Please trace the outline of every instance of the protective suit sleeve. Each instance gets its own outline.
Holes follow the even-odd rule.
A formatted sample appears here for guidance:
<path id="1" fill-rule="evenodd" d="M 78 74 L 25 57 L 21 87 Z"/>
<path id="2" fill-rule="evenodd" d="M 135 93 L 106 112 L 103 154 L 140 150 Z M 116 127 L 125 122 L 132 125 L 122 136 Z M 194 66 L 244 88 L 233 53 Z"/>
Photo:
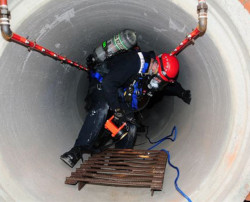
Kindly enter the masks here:
<path id="1" fill-rule="evenodd" d="M 190 90 L 185 90 L 181 85 L 181 84 L 176 81 L 177 82 L 171 83 L 170 83 L 166 86 L 165 86 L 163 90 L 165 95 L 172 96 L 177 96 L 182 99 L 185 103 L 190 104 L 191 100 L 191 94 Z"/>
<path id="2" fill-rule="evenodd" d="M 176 81 L 177 82 L 172 83 L 168 83 L 164 88 L 163 90 L 165 95 L 174 96 L 182 97 L 181 96 L 182 92 L 185 91 L 182 87 L 180 83 Z"/>

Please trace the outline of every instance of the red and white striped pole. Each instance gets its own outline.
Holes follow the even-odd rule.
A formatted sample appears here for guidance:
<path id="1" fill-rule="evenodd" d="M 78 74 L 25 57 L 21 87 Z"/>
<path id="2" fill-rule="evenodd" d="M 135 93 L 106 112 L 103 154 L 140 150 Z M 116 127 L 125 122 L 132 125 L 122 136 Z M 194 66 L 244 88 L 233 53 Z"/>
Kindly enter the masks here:
<path id="1" fill-rule="evenodd" d="M 66 63 L 81 70 L 83 70 L 88 71 L 89 69 L 78 63 L 65 57 L 58 54 L 40 45 L 33 41 L 29 40 L 28 39 L 17 34 L 12 32 L 10 28 L 10 13 L 8 10 L 7 4 L 7 0 L 0 0 L 0 23 L 2 34 L 2 35 L 6 40 L 15 42 L 28 48 L 28 50 L 33 50 L 39 52 L 44 55 L 48 56 L 56 60 L 58 60 L 62 62 L 62 63 Z"/>
<path id="2" fill-rule="evenodd" d="M 194 40 L 201 36 L 203 36 L 206 31 L 207 25 L 207 13 L 208 7 L 206 3 L 206 0 L 198 0 L 197 12 L 198 14 L 198 21 L 199 19 L 198 25 L 191 33 L 187 35 L 185 39 L 169 54 L 172 55 L 177 55 L 189 45 L 192 44 L 194 44 Z"/>
<path id="3" fill-rule="evenodd" d="M 11 40 L 17 43 L 27 47 L 30 49 L 28 50 L 34 50 L 41 53 L 42 54 L 46 55 L 56 60 L 58 60 L 64 63 L 66 63 L 79 69 L 82 70 L 88 71 L 88 68 L 82 65 L 56 53 L 40 45 L 35 42 L 29 40 L 21 36 L 14 33 L 12 34 Z"/>
<path id="4" fill-rule="evenodd" d="M 6 6 L 7 8 L 7 0 L 0 0 L 0 5 L 2 6 Z"/>
<path id="5" fill-rule="evenodd" d="M 194 43 L 194 39 L 199 36 L 200 32 L 196 27 L 195 30 L 194 30 L 189 34 L 187 36 L 179 45 L 179 46 L 176 47 L 175 50 L 170 53 L 171 56 L 177 55 L 189 45 L 192 43 Z"/>

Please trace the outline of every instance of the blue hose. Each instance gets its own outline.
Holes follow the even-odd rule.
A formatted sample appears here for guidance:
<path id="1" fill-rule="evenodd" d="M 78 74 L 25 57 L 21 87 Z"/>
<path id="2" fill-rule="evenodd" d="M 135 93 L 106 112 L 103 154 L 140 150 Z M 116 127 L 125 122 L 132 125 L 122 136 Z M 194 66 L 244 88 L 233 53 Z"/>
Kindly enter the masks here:
<path id="1" fill-rule="evenodd" d="M 168 162 L 171 167 L 175 169 L 176 169 L 177 173 L 177 176 L 175 180 L 175 185 L 176 189 L 182 196 L 186 198 L 188 202 L 192 202 L 192 201 L 179 187 L 177 183 L 177 182 L 179 178 L 180 173 L 178 167 L 174 166 L 170 161 L 170 155 L 169 151 L 165 150 L 166 149 L 161 149 L 161 151 L 163 151 L 167 153 L 168 158 Z"/>
<path id="2" fill-rule="evenodd" d="M 154 145 L 147 150 L 151 150 L 156 147 L 164 141 L 167 140 L 167 139 L 172 141 L 173 143 L 176 139 L 177 135 L 177 129 L 175 125 L 172 130 L 171 134 L 161 139 L 154 143 L 156 144 Z M 172 139 L 171 137 L 173 134 L 174 132 L 174 136 Z"/>
<path id="3" fill-rule="evenodd" d="M 175 185 L 176 189 L 182 196 L 186 198 L 188 202 L 192 202 L 192 201 L 179 187 L 177 183 L 177 182 L 179 178 L 180 173 L 178 167 L 174 166 L 170 161 L 170 155 L 169 151 L 168 151 L 164 149 L 160 150 L 166 152 L 168 157 L 168 161 L 169 165 L 177 171 L 177 176 L 175 180 Z M 176 126 L 174 126 L 170 135 L 163 138 L 156 142 L 154 146 L 151 147 L 147 150 L 151 150 L 156 147 L 164 141 L 168 139 L 174 142 L 176 140 L 177 134 L 177 130 Z M 174 133 L 175 131 L 174 138 L 169 138 L 173 135 L 173 131 Z"/>

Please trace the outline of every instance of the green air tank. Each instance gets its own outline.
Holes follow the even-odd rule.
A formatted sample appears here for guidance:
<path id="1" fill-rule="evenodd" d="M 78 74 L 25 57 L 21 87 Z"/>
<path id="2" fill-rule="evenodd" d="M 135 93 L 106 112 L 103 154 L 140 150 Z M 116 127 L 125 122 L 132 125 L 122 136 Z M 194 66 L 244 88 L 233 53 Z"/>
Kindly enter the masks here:
<path id="1" fill-rule="evenodd" d="M 123 30 L 123 31 L 116 35 L 112 38 L 108 40 L 103 42 L 103 44 L 95 49 L 93 55 L 93 62 L 102 62 L 107 58 L 112 56 L 118 52 L 121 51 L 125 51 L 130 49 L 137 44 L 137 40 L 136 33 L 135 31 L 128 29 Z"/>

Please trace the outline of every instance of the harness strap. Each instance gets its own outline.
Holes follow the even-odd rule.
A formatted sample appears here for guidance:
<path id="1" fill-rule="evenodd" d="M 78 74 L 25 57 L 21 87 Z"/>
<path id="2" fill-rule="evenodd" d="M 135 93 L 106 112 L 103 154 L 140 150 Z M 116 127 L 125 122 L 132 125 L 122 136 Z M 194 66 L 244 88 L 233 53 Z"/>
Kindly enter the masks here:
<path id="1" fill-rule="evenodd" d="M 97 79 L 101 84 L 103 79 L 103 78 L 100 73 L 91 71 L 90 72 L 91 77 Z"/>
<path id="2" fill-rule="evenodd" d="M 140 69 L 138 73 L 141 74 L 143 70 L 145 62 L 144 56 L 143 56 L 142 52 L 138 52 L 138 56 L 140 57 Z"/>

